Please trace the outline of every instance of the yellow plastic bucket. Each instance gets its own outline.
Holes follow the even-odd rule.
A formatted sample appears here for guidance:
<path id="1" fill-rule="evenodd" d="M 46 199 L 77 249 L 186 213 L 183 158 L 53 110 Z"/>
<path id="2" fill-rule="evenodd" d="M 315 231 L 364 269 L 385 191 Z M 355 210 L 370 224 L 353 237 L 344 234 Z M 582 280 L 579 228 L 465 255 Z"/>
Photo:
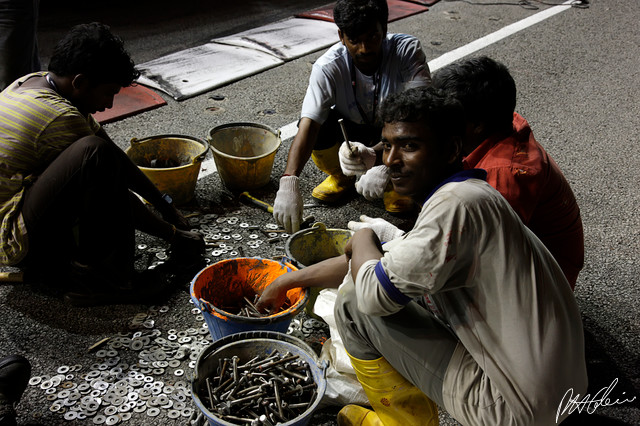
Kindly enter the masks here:
<path id="1" fill-rule="evenodd" d="M 266 185 L 269 181 L 276 153 L 281 143 L 280 132 L 261 124 L 238 122 L 240 123 L 231 123 L 211 128 L 207 138 L 212 150 L 214 160 L 222 182 L 230 189 L 241 191 L 259 188 Z"/>
<path id="2" fill-rule="evenodd" d="M 172 198 L 174 203 L 178 205 L 187 203 L 192 200 L 195 193 L 195 188 L 202 163 L 207 153 L 209 147 L 207 142 L 201 139 L 189 136 L 167 134 L 140 139 L 131 139 L 131 146 L 124 150 L 128 156 L 155 185 L 161 192 L 169 194 Z"/>
<path id="3" fill-rule="evenodd" d="M 301 230 L 295 233 L 288 238 L 285 244 L 285 251 L 287 255 L 298 267 L 303 268 L 327 259 L 344 254 L 344 248 L 354 232 L 347 229 L 328 229 L 324 223 L 316 222 L 311 228 Z"/>
<path id="4" fill-rule="evenodd" d="M 295 233 L 288 238 L 285 244 L 285 251 L 287 255 L 300 269 L 333 257 L 339 256 L 344 254 L 344 248 L 354 232 L 347 229 L 328 229 L 324 223 L 316 222 L 311 228 L 301 230 Z M 306 308 L 307 314 L 313 314 L 313 306 L 320 290 L 319 288 L 310 288 L 309 301 Z"/>

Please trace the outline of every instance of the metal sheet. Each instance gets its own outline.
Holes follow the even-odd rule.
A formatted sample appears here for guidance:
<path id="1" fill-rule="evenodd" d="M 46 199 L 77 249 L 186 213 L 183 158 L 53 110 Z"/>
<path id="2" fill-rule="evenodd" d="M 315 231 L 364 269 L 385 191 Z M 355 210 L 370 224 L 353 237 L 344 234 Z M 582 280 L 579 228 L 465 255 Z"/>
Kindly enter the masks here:
<path id="1" fill-rule="evenodd" d="M 177 100 L 182 100 L 216 88 L 280 65 L 285 62 L 275 56 L 251 49 L 213 43 L 208 43 L 203 45 L 178 52 L 138 65 L 141 75 L 137 82 L 165 92 Z"/>
<path id="2" fill-rule="evenodd" d="M 115 95 L 112 107 L 102 112 L 97 112 L 93 114 L 94 118 L 101 124 L 105 124 L 120 120 L 136 114 L 166 105 L 166 101 L 157 93 L 145 87 L 137 85 L 122 88 L 119 93 Z"/>
<path id="3" fill-rule="evenodd" d="M 285 61 L 291 60 L 332 45 L 338 41 L 337 27 L 334 23 L 312 19 L 292 18 L 226 37 L 213 39 L 212 42 L 249 48 L 271 54 Z"/>

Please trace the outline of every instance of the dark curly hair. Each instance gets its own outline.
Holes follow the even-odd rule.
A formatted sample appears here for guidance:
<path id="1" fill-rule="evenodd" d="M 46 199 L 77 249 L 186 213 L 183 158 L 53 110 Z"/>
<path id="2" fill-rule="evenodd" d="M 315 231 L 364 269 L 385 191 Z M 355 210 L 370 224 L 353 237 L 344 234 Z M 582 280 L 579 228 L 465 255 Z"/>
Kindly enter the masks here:
<path id="1" fill-rule="evenodd" d="M 489 132 L 504 132 L 512 130 L 513 115 L 516 103 L 516 88 L 515 83 L 506 66 L 486 56 L 481 56 L 455 62 L 444 67 L 432 75 L 432 86 L 459 100 L 463 106 L 468 121 L 482 123 Z"/>
<path id="2" fill-rule="evenodd" d="M 371 25 L 379 22 L 386 31 L 387 26 L 388 16 L 388 6 L 386 0 L 338 0 L 335 5 L 333 11 L 334 21 L 342 33 L 349 37 L 354 38 L 369 30 Z"/>
<path id="3" fill-rule="evenodd" d="M 76 25 L 61 39 L 55 47 L 48 67 L 49 71 L 61 76 L 71 76 L 79 74 L 85 75 L 93 84 L 116 83 L 123 87 L 130 86 L 140 75 L 128 53 L 124 48 L 123 40 L 112 34 L 109 27 L 103 24 L 95 22 L 94 23 Z"/>
<path id="4" fill-rule="evenodd" d="M 384 100 L 378 112 L 378 118 L 382 123 L 405 122 L 422 122 L 431 130 L 443 149 L 447 149 L 452 147 L 461 140 L 465 130 L 462 104 L 455 99 L 432 87 L 420 87 L 410 89 L 390 95 Z"/>

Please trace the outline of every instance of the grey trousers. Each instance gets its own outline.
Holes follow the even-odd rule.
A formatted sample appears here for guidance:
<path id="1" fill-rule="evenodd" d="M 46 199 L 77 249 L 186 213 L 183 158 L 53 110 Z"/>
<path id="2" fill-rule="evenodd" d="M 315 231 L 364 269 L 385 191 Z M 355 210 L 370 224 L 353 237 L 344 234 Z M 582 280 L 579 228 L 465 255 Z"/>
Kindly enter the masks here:
<path id="1" fill-rule="evenodd" d="M 371 360 L 383 357 L 406 379 L 412 383 L 438 405 L 443 406 L 442 386 L 447 367 L 458 342 L 457 338 L 449 329 L 433 316 L 427 308 L 413 301 L 400 311 L 392 315 L 381 317 L 365 315 L 358 310 L 354 283 L 349 280 L 340 287 L 334 309 L 338 330 L 348 353 L 357 359 Z"/>

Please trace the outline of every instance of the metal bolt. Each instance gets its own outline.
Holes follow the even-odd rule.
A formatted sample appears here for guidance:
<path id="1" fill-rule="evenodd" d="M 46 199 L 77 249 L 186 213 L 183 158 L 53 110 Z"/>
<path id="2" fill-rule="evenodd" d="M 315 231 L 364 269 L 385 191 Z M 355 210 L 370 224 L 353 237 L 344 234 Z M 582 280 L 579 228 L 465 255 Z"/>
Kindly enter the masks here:
<path id="1" fill-rule="evenodd" d="M 237 366 L 239 358 L 238 356 L 234 356 L 232 357 L 233 375 L 233 379 L 234 383 L 238 383 L 238 370 Z"/>
<path id="2" fill-rule="evenodd" d="M 255 361 L 257 361 L 260 357 L 259 355 L 253 358 L 249 361 L 243 365 L 238 367 L 239 368 L 243 369 L 251 367 Z"/>
<path id="3" fill-rule="evenodd" d="M 210 405 L 212 410 L 214 407 L 214 399 L 211 387 L 211 385 L 209 377 L 207 377 L 206 380 L 206 384 L 209 397 Z"/>
<path id="4" fill-rule="evenodd" d="M 223 378 L 226 368 L 228 360 L 229 359 L 225 358 L 221 369 L 219 373 L 220 373 L 218 384 L 218 387 L 220 387 L 222 383 Z"/>

